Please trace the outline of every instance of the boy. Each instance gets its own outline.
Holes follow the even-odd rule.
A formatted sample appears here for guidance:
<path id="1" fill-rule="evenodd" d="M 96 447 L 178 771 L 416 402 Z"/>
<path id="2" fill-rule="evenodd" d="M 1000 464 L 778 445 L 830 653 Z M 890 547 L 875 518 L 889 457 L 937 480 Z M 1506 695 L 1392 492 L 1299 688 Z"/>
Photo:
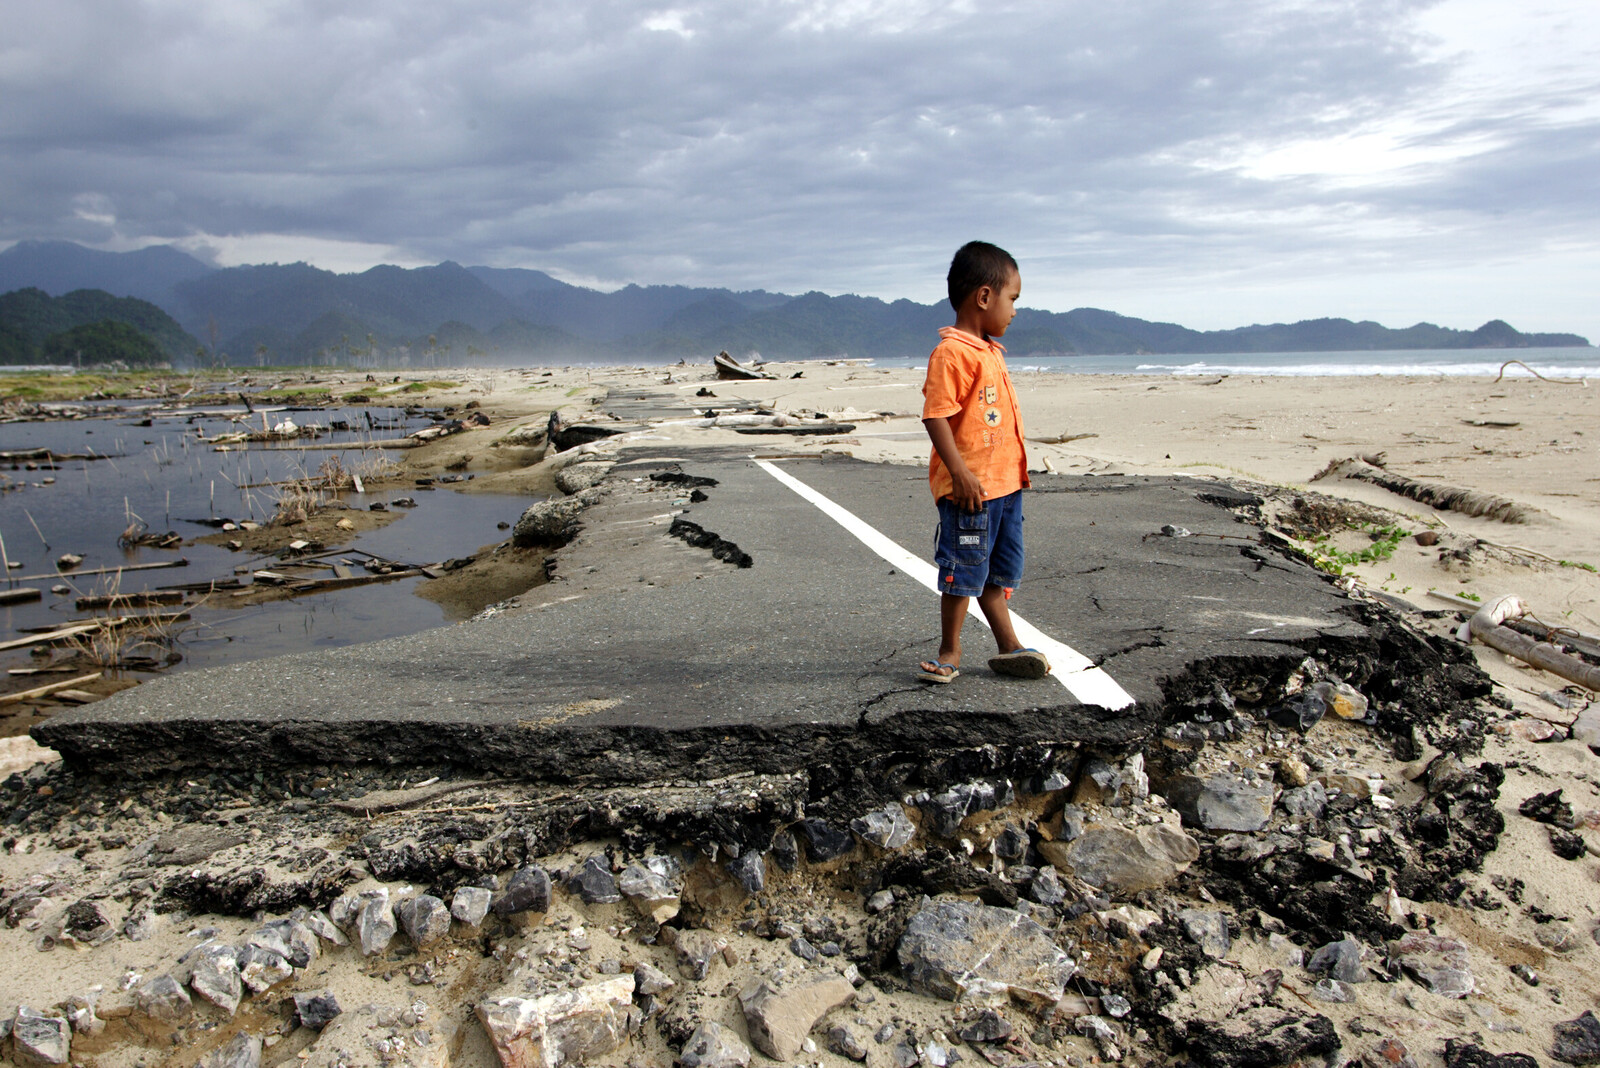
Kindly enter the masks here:
<path id="1" fill-rule="evenodd" d="M 1036 679 L 1051 671 L 1047 659 L 1036 650 L 1023 648 L 1014 631 L 1006 602 L 1020 581 L 1023 564 L 1021 490 L 1030 485 L 1017 402 L 1000 346 L 991 339 L 1005 335 L 1021 292 L 1020 271 L 1010 254 L 991 244 L 973 241 L 962 247 L 953 258 L 947 278 L 949 299 L 956 312 L 955 325 L 941 330 L 941 341 L 930 356 L 925 380 L 923 420 L 933 446 L 928 477 L 940 516 L 935 560 L 941 591 L 941 642 L 937 659 L 920 663 L 919 679 L 946 685 L 960 675 L 961 631 L 970 598 L 976 596 L 1000 650 L 988 663 L 999 674 Z"/>

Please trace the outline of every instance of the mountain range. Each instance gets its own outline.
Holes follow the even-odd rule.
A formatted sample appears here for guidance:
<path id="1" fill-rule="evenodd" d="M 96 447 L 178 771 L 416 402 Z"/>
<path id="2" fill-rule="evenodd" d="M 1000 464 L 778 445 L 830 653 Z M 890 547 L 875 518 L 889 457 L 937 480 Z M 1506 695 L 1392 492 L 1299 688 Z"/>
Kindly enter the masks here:
<path id="1" fill-rule="evenodd" d="M 215 268 L 169 245 L 121 253 L 93 250 L 70 242 L 23 241 L 0 252 L 0 293 L 33 287 L 55 296 L 87 288 L 154 303 L 197 339 L 197 359 L 243 364 L 371 361 L 387 365 L 517 364 L 706 357 L 722 349 L 742 358 L 758 352 L 768 359 L 802 359 L 829 356 L 900 357 L 925 355 L 938 328 L 950 322 L 949 306 L 812 292 L 796 296 L 758 290 L 630 285 L 611 293 L 575 286 L 536 270 L 462 266 L 453 262 L 409 269 L 385 265 L 341 275 L 302 263 Z M 1576 334 L 1522 333 L 1496 319 L 1470 332 L 1422 323 L 1403 329 L 1333 318 L 1205 332 L 1084 307 L 1063 313 L 1021 308 L 1005 340 L 1011 355 L 1148 353 L 1173 354 L 1433 348 L 1508 348 L 1588 345 Z"/>

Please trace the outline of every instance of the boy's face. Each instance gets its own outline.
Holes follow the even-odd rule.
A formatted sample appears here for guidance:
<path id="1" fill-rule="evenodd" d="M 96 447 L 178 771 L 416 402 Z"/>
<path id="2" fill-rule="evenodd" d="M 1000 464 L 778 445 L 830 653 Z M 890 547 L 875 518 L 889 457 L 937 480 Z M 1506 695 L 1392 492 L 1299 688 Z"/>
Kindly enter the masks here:
<path id="1" fill-rule="evenodd" d="M 1012 270 L 1003 284 L 997 289 L 986 286 L 980 288 L 976 295 L 979 316 L 984 334 L 992 338 L 1003 337 L 1015 315 L 1015 303 L 1020 297 L 1021 290 L 1020 275 L 1018 271 Z"/>

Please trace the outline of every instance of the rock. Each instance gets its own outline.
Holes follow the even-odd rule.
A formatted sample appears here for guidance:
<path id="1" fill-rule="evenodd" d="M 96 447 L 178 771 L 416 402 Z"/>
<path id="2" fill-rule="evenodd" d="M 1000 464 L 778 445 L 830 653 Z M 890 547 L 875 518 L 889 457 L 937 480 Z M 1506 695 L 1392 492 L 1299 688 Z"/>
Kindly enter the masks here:
<path id="1" fill-rule="evenodd" d="M 958 1036 L 967 1042 L 995 1042 L 1006 1038 L 1013 1032 L 1013 1026 L 993 1009 L 983 1009 L 977 1017 L 959 1030 Z"/>
<path id="2" fill-rule="evenodd" d="M 474 886 L 462 886 L 457 888 L 451 900 L 450 913 L 454 919 L 470 927 L 477 927 L 481 925 L 489 910 L 493 895 L 491 891 L 486 888 Z"/>
<path id="3" fill-rule="evenodd" d="M 15 1061 L 25 1065 L 61 1065 L 69 1062 L 72 1033 L 70 1025 L 64 1017 L 48 1016 L 24 1005 L 18 1007 L 12 1026 L 11 1034 Z"/>
<path id="4" fill-rule="evenodd" d="M 568 879 L 567 888 L 569 892 L 577 894 L 586 904 L 607 904 L 621 902 L 622 896 L 608 865 L 600 856 L 589 856 Z"/>
<path id="5" fill-rule="evenodd" d="M 317 935 L 307 923 L 296 919 L 281 919 L 266 923 L 249 939 L 249 943 L 277 952 L 295 968 L 303 969 L 319 956 L 320 950 Z"/>
<path id="6" fill-rule="evenodd" d="M 1028 886 L 1028 897 L 1039 904 L 1049 907 L 1061 904 L 1065 899 L 1065 891 L 1061 884 L 1058 874 L 1053 865 L 1046 864 L 1038 870 Z"/>
<path id="7" fill-rule="evenodd" d="M 1315 951 L 1305 967 L 1314 974 L 1328 974 L 1331 978 L 1347 983 L 1358 983 L 1367 981 L 1369 973 L 1361 961 L 1363 946 L 1350 936 L 1339 941 L 1326 944 Z"/>
<path id="8" fill-rule="evenodd" d="M 618 1050 L 643 1019 L 632 1002 L 634 979 L 631 974 L 532 999 L 506 997 L 479 1002 L 476 1010 L 505 1068 L 560 1068 L 566 1064 L 580 1065 Z"/>
<path id="9" fill-rule="evenodd" d="M 1276 766 L 1276 774 L 1279 781 L 1287 787 L 1294 788 L 1303 787 L 1308 784 L 1310 772 L 1309 766 L 1297 756 L 1290 754 L 1280 758 Z"/>
<path id="10" fill-rule="evenodd" d="M 691 929 L 679 932 L 674 946 L 677 966 L 683 975 L 697 981 L 706 978 L 713 964 L 719 959 L 726 943 L 710 932 L 698 929 Z"/>
<path id="11" fill-rule="evenodd" d="M 639 864 L 628 865 L 615 882 L 615 886 L 642 914 L 649 917 L 659 924 L 667 922 L 678 914 L 680 907 L 680 890 L 671 884 L 666 877 Z"/>
<path id="12" fill-rule="evenodd" d="M 257 1036 L 242 1031 L 237 1033 L 225 1044 L 209 1052 L 198 1061 L 198 1068 L 259 1068 L 262 1059 L 263 1041 Z"/>
<path id="13" fill-rule="evenodd" d="M 89 945 L 99 945 L 115 937 L 116 931 L 100 902 L 84 899 L 74 903 L 67 909 L 63 922 L 62 932 L 65 937 Z"/>
<path id="14" fill-rule="evenodd" d="M 1223 959 L 1231 947 L 1231 940 L 1226 916 L 1222 912 L 1192 909 L 1184 909 L 1178 913 L 1178 921 L 1188 938 L 1199 946 L 1204 954 L 1215 959 Z"/>
<path id="15" fill-rule="evenodd" d="M 542 913 L 548 911 L 552 894 L 552 885 L 548 873 L 539 865 L 528 865 L 518 870 L 512 877 L 505 890 L 491 905 L 491 911 L 502 917 L 525 912 Z"/>
<path id="16" fill-rule="evenodd" d="M 385 951 L 397 932 L 397 923 L 390 904 L 388 888 L 379 888 L 362 892 L 355 917 L 358 939 L 364 955 L 371 956 Z"/>
<path id="17" fill-rule="evenodd" d="M 564 493 L 569 495 L 576 494 L 600 484 L 615 464 L 609 462 L 587 462 L 573 464 L 560 470 L 555 477 L 556 486 Z"/>
<path id="18" fill-rule="evenodd" d="M 1315 692 L 1308 690 L 1292 697 L 1272 712 L 1271 719 L 1277 724 L 1306 733 L 1323 718 L 1327 711 L 1326 702 Z"/>
<path id="19" fill-rule="evenodd" d="M 1312 688 L 1313 692 L 1322 699 L 1328 711 L 1340 718 L 1348 720 L 1361 720 L 1366 718 L 1368 711 L 1368 699 L 1348 683 L 1323 681 L 1315 684 Z"/>
<path id="20" fill-rule="evenodd" d="M 1552 850 L 1559 857 L 1566 860 L 1580 860 L 1587 854 L 1587 846 L 1584 838 L 1580 833 L 1565 831 L 1553 826 L 1546 829 Z"/>
<path id="21" fill-rule="evenodd" d="M 135 989 L 133 997 L 135 1007 L 141 1012 L 151 1017 L 165 1022 L 174 1023 L 188 1018 L 192 1012 L 192 1001 L 183 986 L 170 975 L 163 974 L 149 979 Z"/>
<path id="22" fill-rule="evenodd" d="M 829 976 L 807 982 L 792 983 L 779 980 L 775 977 L 753 979 L 738 995 L 744 1014 L 751 1043 L 764 1053 L 780 1061 L 792 1060 L 801 1052 L 805 1039 L 817 1022 L 829 1011 L 852 1000 L 855 995 L 854 987 L 840 976 Z"/>
<path id="23" fill-rule="evenodd" d="M 1218 1021 L 1195 1019 L 1187 1023 L 1187 1046 L 1192 1062 L 1212 1068 L 1261 1068 L 1327 1056 L 1341 1047 L 1333 1022 L 1327 1016 L 1297 1017 L 1274 1008 L 1259 1007 Z"/>
<path id="24" fill-rule="evenodd" d="M 1555 1039 L 1551 1048 L 1551 1055 L 1557 1059 L 1570 1064 L 1585 1065 L 1600 1063 L 1600 1022 L 1591 1010 L 1586 1010 L 1574 1020 L 1556 1023 L 1553 1028 Z"/>
<path id="25" fill-rule="evenodd" d="M 253 945 L 246 945 L 238 954 L 236 959 L 240 980 L 254 993 L 262 993 L 293 975 L 293 968 L 285 957 L 272 950 Z"/>
<path id="26" fill-rule="evenodd" d="M 903 975 L 914 986 L 945 1000 L 956 1000 L 977 984 L 1006 989 L 1016 998 L 1040 1004 L 1050 1004 L 1063 997 L 1066 983 L 1076 971 L 1076 964 L 1054 943 L 1046 930 L 1018 911 L 943 899 L 925 905 L 908 923 L 897 950 Z"/>
<path id="27" fill-rule="evenodd" d="M 1468 1041 L 1451 1037 L 1445 1040 L 1444 1055 L 1444 1068 L 1540 1068 L 1537 1060 L 1527 1054 L 1515 1053 L 1496 1055 Z"/>
<path id="28" fill-rule="evenodd" d="M 915 1044 L 908 1037 L 902 1039 L 896 1044 L 891 1052 L 891 1062 L 895 1068 L 915 1068 L 921 1061 Z"/>
<path id="29" fill-rule="evenodd" d="M 84 997 L 74 996 L 56 1006 L 63 1009 L 73 1035 L 97 1035 L 105 1030 L 106 1024 L 96 1014 L 94 1004 Z"/>
<path id="30" fill-rule="evenodd" d="M 326 991 L 320 994 L 298 993 L 293 995 L 295 1018 L 300 1025 L 319 1032 L 336 1017 L 340 1015 L 342 1011 L 332 991 Z"/>
<path id="31" fill-rule="evenodd" d="M 1462 998 L 1475 989 L 1467 946 L 1460 941 L 1424 932 L 1410 932 L 1400 939 L 1389 944 L 1390 954 L 1404 968 L 1436 994 L 1450 998 Z"/>
<path id="32" fill-rule="evenodd" d="M 235 950 L 228 946 L 212 944 L 197 948 L 190 985 L 194 991 L 232 1017 L 242 996 L 242 983 Z"/>
<path id="33" fill-rule="evenodd" d="M 1372 792 L 1371 784 L 1365 777 L 1339 773 L 1320 775 L 1319 780 L 1327 790 L 1331 800 L 1335 794 L 1351 797 L 1359 801 L 1365 801 L 1370 799 Z"/>
<path id="34" fill-rule="evenodd" d="M 1513 737 L 1532 743 L 1538 743 L 1559 740 L 1565 737 L 1565 733 L 1548 721 L 1534 717 L 1524 717 L 1511 722 L 1506 729 Z"/>
<path id="35" fill-rule="evenodd" d="M 349 944 L 348 939 L 336 924 L 323 912 L 319 910 L 312 910 L 306 914 L 303 921 L 308 928 L 321 939 L 337 946 L 344 946 Z"/>
<path id="36" fill-rule="evenodd" d="M 773 837 L 770 854 L 782 871 L 791 872 L 795 871 L 799 862 L 799 847 L 795 836 L 788 830 L 778 831 Z"/>
<path id="37" fill-rule="evenodd" d="M 748 849 L 728 863 L 728 869 L 740 883 L 748 894 L 753 895 L 761 893 L 766 887 L 766 871 L 764 854 Z"/>
<path id="38" fill-rule="evenodd" d="M 881 809 L 869 812 L 850 822 L 851 829 L 866 842 L 885 850 L 899 850 L 908 845 L 915 835 L 915 828 L 901 805 L 891 802 Z"/>
<path id="39" fill-rule="evenodd" d="M 797 936 L 790 940 L 789 949 L 794 955 L 809 962 L 817 959 L 819 954 L 816 948 L 806 939 L 802 936 Z"/>
<path id="40" fill-rule="evenodd" d="M 677 1058 L 677 1063 L 687 1068 L 745 1068 L 751 1060 L 751 1051 L 733 1030 L 712 1021 L 704 1021 L 699 1024 L 685 1043 Z"/>
<path id="41" fill-rule="evenodd" d="M 1374 1046 L 1363 1053 L 1360 1060 L 1361 1068 L 1418 1068 L 1415 1060 L 1402 1042 L 1392 1037 L 1383 1039 Z"/>
<path id="42" fill-rule="evenodd" d="M 843 1024 L 839 1024 L 830 1028 L 827 1034 L 829 1051 L 857 1062 L 864 1062 L 867 1058 L 868 1052 L 867 1048 L 851 1027 Z"/>
<path id="43" fill-rule="evenodd" d="M 1128 999 L 1120 995 L 1112 993 L 1101 994 L 1101 1005 L 1104 1012 L 1114 1018 L 1120 1019 L 1130 1014 L 1132 1010 L 1132 1004 Z"/>
<path id="44" fill-rule="evenodd" d="M 870 914 L 876 914 L 892 906 L 895 899 L 892 891 L 885 889 L 876 892 L 867 899 L 864 906 L 866 912 Z"/>
<path id="45" fill-rule="evenodd" d="M 590 488 L 568 497 L 548 499 L 532 506 L 525 511 L 513 527 L 512 540 L 517 547 L 555 546 L 564 544 L 576 534 L 579 516 L 585 508 L 600 499 L 602 490 Z"/>
<path id="46" fill-rule="evenodd" d="M 360 894 L 355 892 L 343 893 L 329 905 L 327 911 L 330 921 L 338 928 L 344 931 L 350 931 L 354 929 L 356 917 L 360 907 Z"/>
<path id="47" fill-rule="evenodd" d="M 993 783 L 978 781 L 961 784 L 930 798 L 923 806 L 929 814 L 933 832 L 944 837 L 954 836 L 964 821 L 973 814 L 997 810 L 1014 801 L 1014 792 L 1008 782 L 998 789 Z"/>
<path id="48" fill-rule="evenodd" d="M 1013 823 L 1007 823 L 999 834 L 993 840 L 992 844 L 995 855 L 1001 859 L 1013 863 L 1024 861 L 1031 842 L 1030 836 L 1025 830 Z"/>
<path id="49" fill-rule="evenodd" d="M 1274 788 L 1265 781 L 1249 782 L 1223 774 L 1215 774 L 1203 778 L 1188 775 L 1176 776 L 1167 786 L 1166 799 L 1183 817 L 1185 823 L 1211 830 L 1246 832 L 1260 830 L 1268 825 L 1274 800 Z"/>
<path id="50" fill-rule="evenodd" d="M 1312 781 L 1301 787 L 1285 790 L 1278 801 L 1287 813 L 1294 819 L 1323 818 L 1327 803 L 1327 791 L 1320 781 Z"/>
<path id="51" fill-rule="evenodd" d="M 798 826 L 803 840 L 807 859 L 813 863 L 822 863 L 844 855 L 854 849 L 854 841 L 850 834 L 818 819 L 807 819 L 800 822 Z"/>
<path id="52" fill-rule="evenodd" d="M 431 895 L 423 894 L 402 902 L 398 910 L 399 918 L 409 938 L 416 947 L 424 947 L 449 934 L 451 919 L 451 913 L 440 898 Z"/>
<path id="53" fill-rule="evenodd" d="M 1321 1001 L 1331 1003 L 1343 1003 L 1352 1002 L 1355 998 L 1354 990 L 1350 984 L 1340 980 L 1323 977 L 1312 987 L 1312 996 Z"/>
<path id="54" fill-rule="evenodd" d="M 1557 921 L 1552 921 L 1535 927 L 1536 940 L 1546 948 L 1558 953 L 1570 953 L 1582 944 L 1582 940 L 1576 928 L 1570 924 Z"/>
<path id="55" fill-rule="evenodd" d="M 1164 885 L 1188 868 L 1199 855 L 1199 845 L 1188 835 L 1163 823 L 1132 829 L 1112 824 L 1097 824 L 1086 827 L 1082 835 L 1069 842 L 1041 842 L 1038 848 L 1045 858 L 1062 871 L 1094 886 L 1118 894 L 1130 894 Z"/>
<path id="56" fill-rule="evenodd" d="M 675 980 L 647 962 L 641 961 L 635 965 L 633 972 L 636 985 L 636 992 L 642 995 L 653 995 L 661 993 L 677 985 Z"/>

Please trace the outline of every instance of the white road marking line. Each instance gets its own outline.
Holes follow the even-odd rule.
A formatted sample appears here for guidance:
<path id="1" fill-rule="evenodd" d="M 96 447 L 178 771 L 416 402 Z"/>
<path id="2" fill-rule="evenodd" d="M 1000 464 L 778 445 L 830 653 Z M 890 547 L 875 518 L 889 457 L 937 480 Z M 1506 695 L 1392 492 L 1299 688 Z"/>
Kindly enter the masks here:
<path id="1" fill-rule="evenodd" d="M 1114 710 L 1131 706 L 1136 702 L 1111 676 L 1078 651 L 1046 635 L 1017 615 L 1012 614 L 1013 627 L 1022 643 L 1044 653 L 1052 665 L 1052 675 L 1081 703 Z M 934 565 L 916 556 L 829 498 L 767 461 L 751 457 L 756 464 L 838 523 L 881 557 L 933 592 L 939 593 L 938 573 Z M 969 605 L 969 614 L 988 626 L 974 599 Z"/>

